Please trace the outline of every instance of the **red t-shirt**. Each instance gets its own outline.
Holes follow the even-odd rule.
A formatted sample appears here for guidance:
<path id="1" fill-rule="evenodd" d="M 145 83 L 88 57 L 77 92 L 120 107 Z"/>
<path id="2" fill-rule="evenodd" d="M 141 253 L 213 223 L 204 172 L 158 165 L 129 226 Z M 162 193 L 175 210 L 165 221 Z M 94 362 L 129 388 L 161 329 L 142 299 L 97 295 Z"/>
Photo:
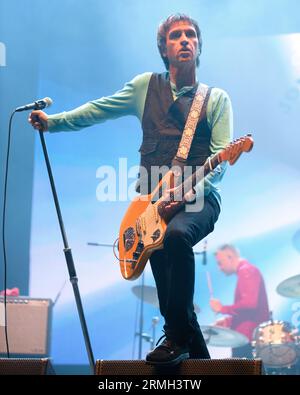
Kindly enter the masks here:
<path id="1" fill-rule="evenodd" d="M 234 304 L 226 306 L 223 306 L 220 312 L 224 314 L 228 314 L 232 316 L 228 326 L 232 329 L 244 334 L 251 342 L 254 329 L 262 323 L 269 320 L 269 310 L 267 296 L 264 281 L 260 272 L 257 268 L 245 260 L 241 260 L 237 269 L 237 282 L 234 299 Z"/>

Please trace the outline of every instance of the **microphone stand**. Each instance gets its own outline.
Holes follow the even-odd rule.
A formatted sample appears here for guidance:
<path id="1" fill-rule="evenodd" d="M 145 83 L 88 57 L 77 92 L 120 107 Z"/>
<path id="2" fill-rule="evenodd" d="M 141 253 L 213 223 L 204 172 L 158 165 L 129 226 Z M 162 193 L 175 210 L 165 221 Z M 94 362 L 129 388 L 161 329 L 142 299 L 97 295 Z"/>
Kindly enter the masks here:
<path id="1" fill-rule="evenodd" d="M 94 368 L 95 364 L 89 336 L 80 295 L 79 290 L 78 284 L 78 280 L 73 259 L 71 248 L 69 247 L 62 217 L 58 199 L 55 186 L 51 168 L 46 146 L 44 136 L 42 131 L 40 129 L 39 133 L 44 155 L 50 182 L 55 205 L 62 237 L 64 246 L 64 252 L 69 274 L 71 284 L 72 284 L 74 294 L 79 317 L 89 361 L 90 367 L 92 374 L 94 374 Z"/>

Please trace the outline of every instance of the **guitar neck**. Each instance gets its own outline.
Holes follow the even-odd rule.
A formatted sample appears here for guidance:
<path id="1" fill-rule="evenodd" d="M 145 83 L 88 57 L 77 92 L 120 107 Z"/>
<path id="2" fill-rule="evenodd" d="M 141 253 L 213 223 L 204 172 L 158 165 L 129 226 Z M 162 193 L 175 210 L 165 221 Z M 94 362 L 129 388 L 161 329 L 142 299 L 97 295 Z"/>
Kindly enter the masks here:
<path id="1" fill-rule="evenodd" d="M 205 163 L 189 177 L 176 187 L 176 192 L 172 192 L 169 197 L 161 196 L 156 203 L 158 206 L 158 211 L 160 215 L 164 218 L 166 222 L 176 213 L 185 202 L 184 196 L 188 192 L 211 171 L 222 161 L 220 155 L 216 154 L 211 158 L 207 159 Z M 174 175 L 170 178 L 170 182 L 169 187 L 174 188 Z M 170 199 L 172 203 L 171 205 L 169 205 Z"/>
<path id="2" fill-rule="evenodd" d="M 186 192 L 196 185 L 199 182 L 208 174 L 213 170 L 222 162 L 219 157 L 218 153 L 213 156 L 214 157 L 208 158 L 205 162 L 203 166 L 202 166 L 197 170 L 186 180 L 181 184 L 182 190 Z"/>
<path id="3" fill-rule="evenodd" d="M 205 163 L 186 179 L 183 177 L 187 174 L 175 175 L 175 171 L 171 171 L 167 182 L 169 189 L 173 189 L 169 196 L 167 195 L 163 196 L 157 201 L 159 214 L 164 218 L 166 222 L 171 219 L 185 202 L 185 194 L 191 191 L 192 188 L 202 180 L 222 162 L 227 161 L 231 166 L 235 163 L 243 152 L 249 152 L 253 147 L 254 142 L 250 133 L 245 136 L 235 140 L 232 142 L 225 148 L 206 160 Z"/>
<path id="4" fill-rule="evenodd" d="M 222 162 L 219 157 L 219 154 L 217 153 L 212 157 L 207 159 L 204 164 L 203 167 L 203 177 L 205 177 L 209 172 L 213 170 Z M 199 171 L 202 171 L 200 168 Z M 196 171 L 195 173 L 197 173 Z"/>

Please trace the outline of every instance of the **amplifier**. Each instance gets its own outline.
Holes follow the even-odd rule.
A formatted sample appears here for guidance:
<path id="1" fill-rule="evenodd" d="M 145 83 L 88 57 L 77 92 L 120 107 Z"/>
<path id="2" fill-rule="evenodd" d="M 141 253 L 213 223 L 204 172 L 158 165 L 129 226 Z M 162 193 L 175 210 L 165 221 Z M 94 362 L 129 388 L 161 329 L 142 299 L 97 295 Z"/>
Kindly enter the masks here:
<path id="1" fill-rule="evenodd" d="M 11 375 L 54 375 L 55 373 L 49 358 L 31 358 L 33 359 L 25 358 L 0 358 L 0 375 L 6 375 L 4 376 Z"/>
<path id="2" fill-rule="evenodd" d="M 49 355 L 50 333 L 52 306 L 52 301 L 49 299 L 43 299 L 24 297 L 15 297 L 7 296 L 7 323 L 8 341 L 10 354 L 15 356 L 42 357 Z M 0 354 L 5 356 L 7 351 L 5 337 L 5 322 L 4 297 L 0 295 Z"/>
<path id="3" fill-rule="evenodd" d="M 148 364 L 142 360 L 96 360 L 95 373 L 97 375 L 150 375 L 165 374 L 180 375 L 260 375 L 264 373 L 263 365 L 261 359 L 246 359 L 233 358 L 229 359 L 192 359 L 186 360 L 174 367 L 155 367 Z"/>

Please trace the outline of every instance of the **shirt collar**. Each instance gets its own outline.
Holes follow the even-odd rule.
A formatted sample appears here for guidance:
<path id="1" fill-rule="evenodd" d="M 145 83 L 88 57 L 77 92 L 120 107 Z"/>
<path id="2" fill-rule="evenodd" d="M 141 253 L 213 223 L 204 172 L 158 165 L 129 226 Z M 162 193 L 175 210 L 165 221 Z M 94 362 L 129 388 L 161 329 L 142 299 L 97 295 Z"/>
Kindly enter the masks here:
<path id="1" fill-rule="evenodd" d="M 168 72 L 168 77 L 169 79 L 172 92 L 172 94 L 176 96 L 177 97 L 181 96 L 195 88 L 198 84 L 197 80 L 196 83 L 196 84 L 192 86 L 185 86 L 183 87 L 179 90 L 177 90 L 176 86 L 170 79 L 169 74 Z"/>

